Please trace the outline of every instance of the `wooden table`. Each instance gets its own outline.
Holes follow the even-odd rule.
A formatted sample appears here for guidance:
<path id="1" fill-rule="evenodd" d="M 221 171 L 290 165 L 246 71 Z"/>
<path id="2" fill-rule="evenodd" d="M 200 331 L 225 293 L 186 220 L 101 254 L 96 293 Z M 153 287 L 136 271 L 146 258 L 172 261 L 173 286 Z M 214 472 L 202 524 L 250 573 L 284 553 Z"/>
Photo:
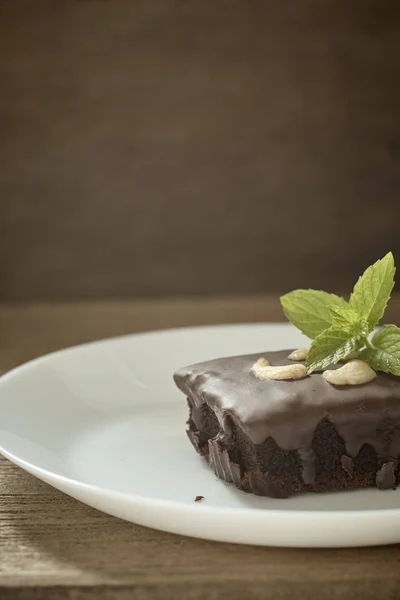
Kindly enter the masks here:
<path id="1" fill-rule="evenodd" d="M 77 502 L 25 473 L 4 459 L 0 459 L 0 600 L 43 599 L 67 599 L 134 600 L 163 599 L 192 600 L 291 599 L 316 598 L 321 600 L 334 598 L 349 599 L 374 598 L 393 600 L 400 597 L 400 546 L 364 549 L 324 550 L 294 550 L 231 545 L 185 538 L 137 526 L 106 515 Z M 220 298 L 185 301 L 120 302 L 5 306 L 0 307 L 0 364 L 3 371 L 35 356 L 65 346 L 105 336 L 161 327 L 222 322 L 277 320 L 282 318 L 277 298 L 259 296 L 255 298 Z M 394 322 L 400 315 L 400 298 L 394 298 L 387 318 Z"/>

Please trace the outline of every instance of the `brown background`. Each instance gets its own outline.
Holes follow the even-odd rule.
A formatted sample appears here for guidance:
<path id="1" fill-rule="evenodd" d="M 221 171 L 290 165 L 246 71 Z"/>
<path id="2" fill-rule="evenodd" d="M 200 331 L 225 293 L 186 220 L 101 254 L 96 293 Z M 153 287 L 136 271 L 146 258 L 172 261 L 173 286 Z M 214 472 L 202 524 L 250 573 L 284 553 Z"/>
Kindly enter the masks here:
<path id="1" fill-rule="evenodd" d="M 0 300 L 58 299 L 163 295 L 277 292 L 301 285 L 346 289 L 365 265 L 392 248 L 400 259 L 400 5 L 398 0 L 248 0 L 18 1 L 0 3 L 0 202 Z"/>

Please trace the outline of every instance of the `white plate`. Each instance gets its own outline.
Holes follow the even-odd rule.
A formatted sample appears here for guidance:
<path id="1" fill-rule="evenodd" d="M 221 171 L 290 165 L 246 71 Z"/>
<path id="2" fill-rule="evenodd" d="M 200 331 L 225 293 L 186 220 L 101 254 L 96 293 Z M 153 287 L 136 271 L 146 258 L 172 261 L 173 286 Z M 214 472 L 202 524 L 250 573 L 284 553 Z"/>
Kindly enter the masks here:
<path id="1" fill-rule="evenodd" d="M 154 332 L 108 340 L 65 350 L 33 361 L 8 373 L 0 379 L 0 452 L 21 467 L 62 491 L 100 510 L 136 523 L 176 533 L 222 541 L 276 546 L 325 547 L 374 545 L 400 542 L 400 492 L 382 492 L 375 489 L 324 495 L 307 494 L 286 500 L 278 500 L 248 495 L 217 479 L 191 446 L 185 434 L 187 411 L 185 397 L 173 386 L 172 373 L 181 366 L 214 357 L 304 345 L 304 339 L 291 325 L 233 325 Z M 206 497 L 200 502 L 193 502 L 197 494 Z"/>

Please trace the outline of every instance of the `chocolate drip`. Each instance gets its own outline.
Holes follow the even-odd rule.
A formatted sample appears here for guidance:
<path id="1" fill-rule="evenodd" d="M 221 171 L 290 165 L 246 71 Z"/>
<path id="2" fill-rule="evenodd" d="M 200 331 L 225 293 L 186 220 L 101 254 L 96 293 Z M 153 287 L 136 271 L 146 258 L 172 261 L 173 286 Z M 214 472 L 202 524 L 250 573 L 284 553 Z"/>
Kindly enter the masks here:
<path id="1" fill-rule="evenodd" d="M 396 479 L 395 470 L 393 462 L 385 462 L 378 471 L 376 477 L 376 484 L 379 489 L 391 489 L 395 488 L 396 484 Z"/>
<path id="2" fill-rule="evenodd" d="M 353 463 L 353 459 L 345 455 L 344 454 L 341 458 L 341 463 L 343 467 L 343 468 L 350 477 L 354 476 L 353 475 L 353 468 L 354 470 Z"/>
<path id="3" fill-rule="evenodd" d="M 302 466 L 302 478 L 304 483 L 308 484 L 313 485 L 315 481 L 315 455 L 313 449 L 310 447 L 303 448 L 299 448 L 298 451 Z"/>
<path id="4" fill-rule="evenodd" d="M 177 385 L 190 398 L 193 405 L 199 408 L 206 404 L 216 413 L 220 429 L 218 438 L 228 440 L 231 434 L 230 419 L 237 423 L 254 444 L 261 444 L 270 436 L 283 451 L 296 450 L 301 458 L 303 482 L 313 485 L 315 477 L 314 456 L 312 445 L 316 428 L 323 419 L 329 419 L 344 442 L 347 456 L 342 456 L 342 464 L 348 475 L 352 474 L 351 457 L 355 458 L 366 443 L 373 447 L 382 465 L 376 477 L 378 487 L 393 487 L 397 481 L 393 461 L 400 455 L 400 378 L 380 374 L 370 383 L 357 386 L 333 386 L 317 373 L 300 380 L 292 381 L 259 380 L 253 375 L 252 368 L 257 359 L 263 356 L 273 365 L 293 364 L 287 358 L 291 350 L 251 355 L 218 359 L 181 369 L 173 376 Z M 222 449 L 211 444 L 214 468 L 220 470 L 227 467 Z M 262 477 L 248 484 L 250 488 L 263 487 Z M 238 474 L 230 476 L 234 481 Z"/>

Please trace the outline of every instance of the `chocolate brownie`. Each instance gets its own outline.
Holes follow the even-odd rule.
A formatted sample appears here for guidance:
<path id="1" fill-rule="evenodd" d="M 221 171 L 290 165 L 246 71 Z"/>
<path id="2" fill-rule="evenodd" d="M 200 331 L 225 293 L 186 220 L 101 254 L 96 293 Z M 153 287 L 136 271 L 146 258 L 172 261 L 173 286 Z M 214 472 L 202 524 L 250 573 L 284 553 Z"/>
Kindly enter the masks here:
<path id="1" fill-rule="evenodd" d="M 375 485 L 381 489 L 394 489 L 398 481 L 398 457 L 400 453 L 400 378 L 380 373 L 373 381 L 363 385 L 337 386 L 330 384 L 318 372 L 294 381 L 259 380 L 251 370 L 261 355 L 272 365 L 294 364 L 287 358 L 291 350 L 282 351 L 218 359 L 180 369 L 174 376 L 177 386 L 187 396 L 189 407 L 188 436 L 198 453 L 206 459 L 218 477 L 237 486 L 241 490 L 264 496 L 284 498 L 298 492 L 308 491 L 321 492 L 352 489 Z"/>

